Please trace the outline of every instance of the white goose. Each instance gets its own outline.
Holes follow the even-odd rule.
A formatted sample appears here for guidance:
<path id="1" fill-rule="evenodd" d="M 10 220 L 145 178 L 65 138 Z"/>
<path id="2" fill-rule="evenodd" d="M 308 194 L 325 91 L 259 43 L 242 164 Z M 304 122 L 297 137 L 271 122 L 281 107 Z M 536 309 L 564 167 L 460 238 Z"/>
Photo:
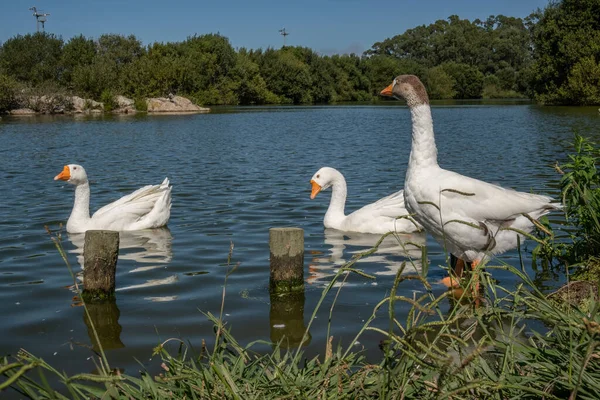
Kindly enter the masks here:
<path id="1" fill-rule="evenodd" d="M 422 82 L 414 75 L 402 75 L 394 79 L 393 83 L 382 91 L 381 95 L 405 99 L 410 110 L 412 122 L 412 147 L 405 182 L 405 200 L 407 209 L 421 225 L 438 240 L 453 255 L 466 262 L 471 262 L 473 268 L 493 254 L 497 254 L 516 247 L 518 234 L 513 229 L 528 232 L 534 228 L 530 218 L 536 220 L 552 210 L 561 208 L 560 204 L 552 204 L 550 197 L 514 191 L 440 168 L 437 161 L 437 151 L 428 96 Z M 444 283 L 454 286 L 455 282 L 446 278 Z M 462 272 L 462 267 L 455 272 L 460 276 Z"/>
<path id="2" fill-rule="evenodd" d="M 126 196 L 99 209 L 90 217 L 89 209 L 90 195 L 90 189 L 86 171 L 82 166 L 74 164 L 65 165 L 62 172 L 53 178 L 56 180 L 62 180 L 75 185 L 75 197 L 73 209 L 66 226 L 67 232 L 72 233 L 84 232 L 88 230 L 99 229 L 105 229 L 119 231 L 130 231 L 161 227 L 166 225 L 170 217 L 171 199 L 171 187 L 167 178 L 159 185 L 151 185 L 145 186 Z"/>
<path id="3" fill-rule="evenodd" d="M 399 191 L 363 207 L 346 216 L 344 211 L 347 193 L 347 186 L 344 177 L 338 170 L 328 167 L 323 167 L 314 174 L 310 182 L 312 186 L 311 199 L 315 198 L 320 191 L 332 187 L 332 194 L 329 207 L 324 218 L 324 227 L 350 232 L 383 234 L 389 232 L 413 232 L 418 231 L 422 228 L 410 218 L 397 218 L 403 216 L 408 217 L 408 213 L 404 206 L 403 190 Z"/>

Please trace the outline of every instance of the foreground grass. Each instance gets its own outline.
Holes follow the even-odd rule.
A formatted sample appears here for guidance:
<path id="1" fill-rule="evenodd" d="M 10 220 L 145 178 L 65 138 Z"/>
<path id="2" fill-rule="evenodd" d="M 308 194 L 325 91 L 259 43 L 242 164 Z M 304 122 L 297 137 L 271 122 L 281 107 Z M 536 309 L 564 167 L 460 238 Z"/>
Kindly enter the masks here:
<path id="1" fill-rule="evenodd" d="M 525 272 L 508 265 L 488 266 L 480 271 L 485 292 L 477 305 L 467 295 L 473 292 L 468 286 L 454 293 L 448 292 L 436 297 L 424 276 L 397 274 L 391 292 L 375 306 L 372 314 L 350 344 L 333 349 L 331 337 L 320 356 L 310 359 L 304 357 L 300 347 L 291 350 L 277 347 L 269 354 L 260 354 L 251 349 L 256 344 L 242 345 L 230 334 L 221 316 L 205 313 L 215 328 L 214 349 L 209 349 L 204 343 L 199 354 L 192 354 L 185 343 L 177 339 L 171 339 L 157 346 L 153 352 L 161 357 L 161 373 L 153 375 L 144 370 L 139 377 L 121 374 L 112 369 L 102 351 L 97 360 L 98 374 L 80 374 L 69 376 L 57 370 L 40 358 L 22 349 L 14 358 L 0 359 L 0 390 L 16 390 L 22 397 L 36 399 L 85 399 L 96 398 L 151 399 L 174 398 L 180 399 L 351 398 L 427 399 L 536 398 L 555 399 L 596 398 L 600 392 L 600 320 L 597 301 L 590 299 L 586 312 L 551 301 L 538 290 Z M 360 352 L 353 351 L 352 344 L 367 330 L 380 332 L 382 340 L 380 362 L 369 364 Z M 353 268 L 356 258 L 341 268 L 323 292 L 311 321 L 327 295 L 335 295 L 333 285 L 352 273 L 365 274 Z M 497 268 L 512 273 L 519 284 L 512 291 L 497 285 L 491 278 Z M 423 286 L 422 296 L 411 298 L 403 296 L 403 283 L 409 279 L 419 281 Z M 405 321 L 397 319 L 394 312 L 396 304 L 401 302 L 410 309 Z M 383 318 L 390 322 L 386 331 L 376 327 L 373 321 Z M 167 343 L 179 342 L 176 352 L 167 352 Z M 448 312 L 448 300 L 453 305 Z"/>

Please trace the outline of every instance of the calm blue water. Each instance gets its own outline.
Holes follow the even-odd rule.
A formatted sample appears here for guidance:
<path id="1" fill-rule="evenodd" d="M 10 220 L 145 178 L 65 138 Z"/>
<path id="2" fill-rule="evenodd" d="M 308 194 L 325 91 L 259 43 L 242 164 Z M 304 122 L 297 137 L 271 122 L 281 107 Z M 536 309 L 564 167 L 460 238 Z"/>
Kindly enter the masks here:
<path id="1" fill-rule="evenodd" d="M 233 108 L 202 115 L 163 116 L 3 118 L 0 122 L 0 261 L 0 355 L 15 354 L 22 347 L 69 373 L 93 371 L 91 342 L 82 307 L 72 306 L 71 276 L 44 227 L 56 230 L 66 221 L 72 208 L 73 186 L 52 180 L 66 163 L 80 163 L 87 169 L 92 191 L 92 211 L 145 184 L 159 184 L 167 175 L 173 185 L 173 205 L 169 229 L 124 235 L 117 271 L 117 304 L 111 309 L 94 311 L 98 321 L 104 321 L 108 362 L 132 375 L 141 368 L 134 357 L 152 370 L 161 362 L 151 358 L 152 347 L 171 337 L 183 338 L 198 349 L 202 339 L 212 342 L 212 325 L 201 312 L 219 313 L 230 244 L 234 245 L 231 264 L 240 266 L 228 279 L 224 311 L 228 324 L 242 343 L 281 337 L 281 329 L 298 330 L 307 322 L 329 275 L 355 252 L 367 249 L 378 237 L 325 232 L 321 223 L 330 198 L 326 191 L 311 202 L 309 180 L 315 171 L 325 165 L 337 168 L 345 175 L 349 187 L 348 212 L 402 188 L 410 147 L 410 117 L 407 108 L 396 104 L 389 106 L 282 107 Z M 457 105 L 432 108 L 441 165 L 465 174 L 516 189 L 556 195 L 558 177 L 550 165 L 565 159 L 574 130 L 598 138 L 599 113 L 591 108 L 544 108 L 528 105 Z M 388 294 L 399 264 L 411 256 L 420 259 L 413 249 L 405 253 L 393 241 L 374 256 L 357 265 L 377 278 L 373 281 L 350 275 L 336 303 L 331 334 L 347 345 L 372 312 L 374 305 Z M 305 229 L 305 314 L 297 313 L 284 329 L 275 323 L 268 289 L 269 269 L 268 228 L 293 225 Z M 443 277 L 444 252 L 430 237 L 418 236 L 404 239 L 427 244 L 430 281 L 435 282 Z M 324 351 L 327 317 L 333 296 L 329 296 L 311 329 L 312 339 L 306 350 L 310 356 Z M 62 243 L 75 270 L 80 272 L 82 237 L 62 233 Z M 380 337 L 373 332 L 361 337 L 361 345 L 376 353 Z M 404 282 L 400 289 L 406 297 L 423 289 L 415 281 Z M 518 265 L 516 251 L 501 255 L 502 261 Z M 513 278 L 498 272 L 494 277 L 509 287 Z M 440 285 L 433 286 L 437 294 L 445 289 Z M 541 280 L 549 287 L 558 283 Z"/>

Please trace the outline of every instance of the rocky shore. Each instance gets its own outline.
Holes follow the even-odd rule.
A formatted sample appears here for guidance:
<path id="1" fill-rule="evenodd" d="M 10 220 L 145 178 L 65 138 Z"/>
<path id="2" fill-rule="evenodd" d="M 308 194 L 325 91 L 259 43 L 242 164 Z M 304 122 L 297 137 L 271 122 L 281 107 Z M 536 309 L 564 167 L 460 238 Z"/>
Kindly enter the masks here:
<path id="1" fill-rule="evenodd" d="M 31 96 L 21 101 L 21 108 L 17 108 L 9 111 L 8 114 L 14 116 L 27 116 L 41 114 L 100 114 L 104 113 L 125 114 L 133 114 L 141 111 L 153 114 L 182 113 L 203 113 L 210 112 L 209 108 L 201 107 L 195 104 L 190 100 L 182 96 L 170 95 L 166 97 L 152 98 L 145 99 L 145 109 L 141 110 L 137 110 L 135 101 L 120 95 L 115 97 L 110 107 L 106 107 L 104 103 L 75 96 L 53 95 L 44 95 L 42 96 Z"/>

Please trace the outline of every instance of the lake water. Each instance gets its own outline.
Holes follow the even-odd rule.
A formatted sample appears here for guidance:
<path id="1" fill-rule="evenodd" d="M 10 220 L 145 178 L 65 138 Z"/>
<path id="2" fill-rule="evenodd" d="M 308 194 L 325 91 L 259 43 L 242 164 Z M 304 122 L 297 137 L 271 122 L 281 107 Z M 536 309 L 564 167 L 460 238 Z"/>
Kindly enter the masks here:
<path id="1" fill-rule="evenodd" d="M 155 371 L 161 361 L 151 356 L 153 346 L 169 338 L 183 338 L 198 350 L 203 339 L 212 343 L 212 325 L 201 312 L 219 313 L 230 245 L 234 245 L 231 264 L 240 266 L 228 279 L 224 309 L 226 322 L 241 343 L 301 334 L 331 274 L 355 253 L 369 248 L 379 237 L 367 235 L 345 235 L 323 229 L 322 221 L 331 196 L 327 190 L 311 201 L 309 178 L 322 166 L 336 167 L 348 180 L 347 213 L 402 188 L 410 149 L 410 114 L 399 102 L 376 106 L 270 107 L 224 108 L 202 115 L 7 118 L 0 120 L 0 194 L 0 355 L 14 354 L 22 347 L 68 373 L 94 371 L 90 335 L 82 307 L 73 306 L 72 278 L 44 227 L 57 231 L 66 221 L 73 205 L 73 186 L 52 180 L 68 162 L 83 164 L 91 181 L 91 211 L 143 185 L 160 183 L 167 175 L 173 186 L 173 206 L 168 229 L 123 235 L 117 271 L 117 304 L 93 310 L 111 366 L 135 375 L 143 366 Z M 600 115 L 595 108 L 544 108 L 527 104 L 435 105 L 432 112 L 442 167 L 519 190 L 556 195 L 558 178 L 551 164 L 565 160 L 574 131 L 599 139 Z M 409 249 L 408 254 L 393 242 L 357 266 L 377 278 L 373 280 L 350 275 L 336 302 L 330 334 L 346 346 L 371 314 L 375 304 L 388 294 L 398 265 L 413 256 L 416 261 L 406 272 L 420 268 L 420 254 Z M 269 227 L 297 226 L 305 230 L 305 299 L 293 307 L 293 314 L 283 318 L 269 295 Z M 325 351 L 328 312 L 334 296 L 331 292 L 312 327 L 306 353 L 311 356 Z M 444 278 L 444 252 L 432 238 L 418 235 L 402 239 L 427 244 L 430 282 Z M 62 244 L 68 252 L 68 261 L 80 272 L 82 236 L 62 233 Z M 366 355 L 377 355 L 380 336 L 369 332 L 355 348 L 367 347 Z M 423 289 L 416 281 L 405 281 L 398 290 L 408 297 Z M 549 288 L 558 285 L 562 278 L 542 275 L 537 281 Z M 516 250 L 500 256 L 501 260 L 516 266 L 519 262 Z M 530 274 L 535 275 L 528 261 L 533 244 L 528 241 L 523 255 Z M 501 285 L 511 286 L 513 277 L 494 272 Z M 436 283 L 434 293 L 440 294 L 446 288 Z M 381 316 L 383 327 L 387 326 L 385 311 Z"/>

